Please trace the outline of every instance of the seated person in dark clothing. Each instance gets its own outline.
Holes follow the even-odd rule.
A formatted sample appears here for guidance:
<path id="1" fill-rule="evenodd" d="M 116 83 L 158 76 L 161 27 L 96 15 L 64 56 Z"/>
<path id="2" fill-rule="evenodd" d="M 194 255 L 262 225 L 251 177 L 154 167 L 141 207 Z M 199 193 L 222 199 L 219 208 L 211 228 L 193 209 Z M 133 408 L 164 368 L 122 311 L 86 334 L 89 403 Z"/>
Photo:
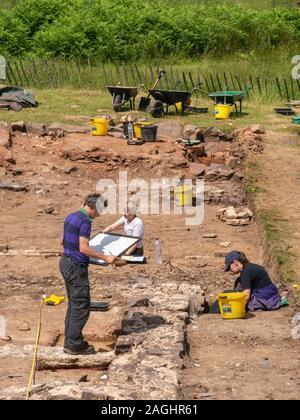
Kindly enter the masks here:
<path id="1" fill-rule="evenodd" d="M 230 271 L 232 275 L 241 275 L 235 280 L 234 291 L 243 291 L 246 296 L 246 309 L 251 312 L 261 310 L 270 311 L 278 309 L 282 306 L 286 306 L 287 302 L 285 298 L 281 298 L 277 287 L 271 280 L 266 270 L 262 266 L 252 263 L 250 263 L 244 253 L 236 251 L 232 251 L 225 257 L 225 272 Z M 216 304 L 215 303 L 211 309 L 211 313 L 218 313 Z M 226 292 L 233 292 L 232 291 L 224 291 Z"/>

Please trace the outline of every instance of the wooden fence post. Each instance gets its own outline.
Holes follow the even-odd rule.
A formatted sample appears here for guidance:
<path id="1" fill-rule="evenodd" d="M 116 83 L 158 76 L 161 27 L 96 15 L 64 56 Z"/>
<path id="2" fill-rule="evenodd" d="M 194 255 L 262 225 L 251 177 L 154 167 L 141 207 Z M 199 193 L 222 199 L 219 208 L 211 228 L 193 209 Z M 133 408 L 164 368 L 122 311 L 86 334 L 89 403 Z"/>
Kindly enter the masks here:
<path id="1" fill-rule="evenodd" d="M 254 85 L 252 77 L 252 75 L 250 75 L 250 82 L 253 93 L 255 93 Z"/>
<path id="2" fill-rule="evenodd" d="M 285 90 L 286 92 L 287 101 L 290 102 L 290 99 L 288 87 L 286 79 L 284 79 Z"/>
<path id="3" fill-rule="evenodd" d="M 195 85 L 192 75 L 193 74 L 189 71 L 188 73 L 189 77 L 189 78 L 193 89 L 195 86 Z"/>
<path id="4" fill-rule="evenodd" d="M 210 72 L 210 78 L 214 92 L 216 92 L 217 89 L 216 89 L 213 78 L 212 74 Z"/>
<path id="5" fill-rule="evenodd" d="M 258 87 L 259 94 L 261 95 L 262 91 L 261 93 L 261 86 L 259 77 L 256 78 L 256 79 Z"/>
<path id="6" fill-rule="evenodd" d="M 183 80 L 185 87 L 186 90 L 188 91 L 189 90 L 188 85 L 186 79 L 186 77 L 184 71 L 183 71 L 182 75 L 183 73 Z"/>
<path id="7" fill-rule="evenodd" d="M 7 65 L 9 72 L 9 74 L 10 72 L 14 80 L 14 83 L 17 87 L 18 83 L 17 79 L 16 77 L 11 66 L 9 61 L 7 61 Z"/>
<path id="8" fill-rule="evenodd" d="M 281 99 L 283 99 L 283 97 L 281 89 L 280 82 L 277 76 L 276 78 L 276 83 L 280 96 Z"/>
<path id="9" fill-rule="evenodd" d="M 118 65 L 117 63 L 115 64 L 117 72 L 118 80 L 117 84 L 121 84 L 122 86 L 122 82 L 120 70 Z"/>
<path id="10" fill-rule="evenodd" d="M 220 91 L 222 91 L 222 87 L 220 79 L 217 73 L 216 76 L 216 77 L 218 85 Z"/>
<path id="11" fill-rule="evenodd" d="M 225 86 L 225 90 L 228 90 L 229 87 L 228 82 L 227 76 L 225 72 L 224 71 L 224 76 Z"/>
<path id="12" fill-rule="evenodd" d="M 128 87 L 129 84 L 129 80 L 127 71 L 126 66 L 124 60 L 123 62 L 123 70 L 124 74 L 125 82 Z"/>
<path id="13" fill-rule="evenodd" d="M 38 87 L 40 87 L 40 81 L 36 65 L 34 59 L 34 58 L 31 59 L 33 70 L 33 72 L 37 81 Z"/>
<path id="14" fill-rule="evenodd" d="M 140 84 L 142 84 L 142 80 L 138 67 L 136 63 L 135 65 L 135 69 L 139 80 Z"/>
<path id="15" fill-rule="evenodd" d="M 23 83 L 20 73 L 18 66 L 17 61 L 14 61 L 15 69 L 19 79 L 20 86 L 23 86 Z"/>
<path id="16" fill-rule="evenodd" d="M 131 63 L 129 65 L 132 77 L 133 83 L 135 85 L 137 84 L 134 72 L 134 70 Z"/>
<path id="17" fill-rule="evenodd" d="M 293 82 L 293 78 L 291 76 L 290 82 L 291 80 L 291 87 L 292 95 L 292 99 L 295 100 L 296 99 L 295 96 L 294 86 Z"/>
<path id="18" fill-rule="evenodd" d="M 173 87 L 171 88 L 175 89 L 176 85 L 176 82 L 174 76 L 173 68 L 171 65 L 170 71 Z"/>

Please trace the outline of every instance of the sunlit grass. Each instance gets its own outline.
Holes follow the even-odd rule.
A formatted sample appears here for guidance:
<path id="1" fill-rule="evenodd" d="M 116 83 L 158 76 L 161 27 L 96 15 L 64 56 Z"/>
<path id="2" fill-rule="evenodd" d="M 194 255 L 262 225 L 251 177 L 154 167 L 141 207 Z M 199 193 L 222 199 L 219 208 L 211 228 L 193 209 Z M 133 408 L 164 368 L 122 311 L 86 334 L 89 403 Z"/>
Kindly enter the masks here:
<path id="1" fill-rule="evenodd" d="M 8 122 L 19 121 L 44 123 L 61 122 L 83 125 L 87 122 L 89 117 L 93 117 L 103 113 L 114 115 L 117 121 L 123 113 L 115 114 L 112 108 L 112 98 L 107 90 L 96 90 L 64 88 L 62 89 L 32 89 L 38 102 L 37 108 L 24 109 L 17 113 L 12 111 L 0 111 L 0 120 Z M 169 118 L 178 120 L 183 124 L 193 124 L 205 127 L 215 125 L 227 131 L 232 131 L 250 124 L 257 123 L 268 125 L 272 125 L 274 129 L 282 130 L 297 129 L 292 126 L 290 117 L 283 117 L 275 114 L 274 109 L 275 105 L 281 105 L 281 101 L 275 100 L 270 102 L 265 98 L 254 95 L 250 95 L 249 99 L 245 98 L 243 105 L 243 114 L 237 117 L 233 111 L 230 119 L 223 121 L 216 120 L 214 116 L 214 105 L 212 100 L 198 95 L 192 97 L 194 107 L 208 108 L 208 114 L 201 114 L 187 113 L 183 116 L 174 114 L 174 108 L 171 106 Z M 135 111 L 131 112 L 138 117 L 147 116 L 151 119 L 151 115 Z M 128 108 L 124 108 L 124 112 L 130 112 Z M 137 96 L 136 104 L 138 107 L 139 99 Z"/>

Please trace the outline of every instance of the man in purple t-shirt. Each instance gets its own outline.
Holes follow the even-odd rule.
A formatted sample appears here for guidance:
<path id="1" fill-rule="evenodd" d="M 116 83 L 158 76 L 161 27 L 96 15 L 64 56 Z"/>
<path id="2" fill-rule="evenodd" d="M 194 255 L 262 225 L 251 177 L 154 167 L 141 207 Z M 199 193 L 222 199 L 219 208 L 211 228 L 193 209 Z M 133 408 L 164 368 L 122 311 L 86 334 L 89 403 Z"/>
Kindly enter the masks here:
<path id="1" fill-rule="evenodd" d="M 88 275 L 89 258 L 101 259 L 111 264 L 115 262 L 118 258 L 113 256 L 107 256 L 97 252 L 89 247 L 89 243 L 91 231 L 92 220 L 100 215 L 97 209 L 97 203 L 100 210 L 102 200 L 101 194 L 89 194 L 84 201 L 84 206 L 76 212 L 71 214 L 65 219 L 62 243 L 64 250 L 60 263 L 60 270 L 65 281 L 68 298 L 68 307 L 65 320 L 65 333 L 64 352 L 72 355 L 83 354 L 91 354 L 95 353 L 95 349 L 85 341 L 83 336 L 82 331 L 89 318 L 90 312 L 90 289 Z"/>

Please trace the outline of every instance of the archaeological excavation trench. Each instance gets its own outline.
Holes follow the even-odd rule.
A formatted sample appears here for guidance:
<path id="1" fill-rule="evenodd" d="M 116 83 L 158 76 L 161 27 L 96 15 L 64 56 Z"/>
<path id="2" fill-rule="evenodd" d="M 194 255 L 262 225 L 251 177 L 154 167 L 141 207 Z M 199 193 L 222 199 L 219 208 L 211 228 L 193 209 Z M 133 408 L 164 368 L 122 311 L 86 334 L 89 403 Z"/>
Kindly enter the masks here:
<path id="1" fill-rule="evenodd" d="M 199 318 L 204 317 L 204 299 L 213 300 L 218 292 L 232 286 L 232 278 L 223 271 L 223 258 L 230 249 L 243 250 L 253 260 L 264 263 L 265 251 L 260 229 L 250 208 L 243 182 L 245 175 L 245 161 L 249 155 L 262 153 L 264 128 L 256 125 L 227 134 L 214 127 L 203 129 L 191 125 L 183 127 L 174 120 L 158 123 L 158 142 L 135 147 L 127 145 L 122 138 L 122 126 L 110 126 L 109 135 L 100 139 L 91 138 L 88 127 L 15 123 L 9 126 L 3 122 L 0 129 L 0 189 L 2 233 L 0 248 L 1 271 L 0 276 L 1 315 L 7 319 L 7 333 L 13 338 L 10 343 L 0 342 L 0 399 L 24 399 L 29 374 L 38 314 L 38 301 L 43 294 L 64 294 L 64 286 L 58 268 L 60 249 L 59 241 L 65 216 L 80 206 L 82 198 L 95 188 L 99 179 L 108 178 L 118 183 L 120 171 L 127 171 L 128 179 L 141 178 L 149 182 L 152 178 L 204 179 L 204 223 L 196 226 L 187 226 L 185 215 L 167 214 L 143 216 L 146 229 L 145 242 L 148 265 L 100 268 L 92 266 L 90 272 L 92 300 L 109 302 L 110 306 L 108 312 L 92 312 L 84 335 L 98 350 L 97 356 L 65 356 L 62 351 L 65 304 L 55 307 L 44 307 L 41 338 L 37 364 L 36 382 L 31 391 L 31 399 L 139 399 L 167 400 L 194 397 L 194 386 L 185 378 L 192 346 L 201 346 L 201 332 L 197 342 L 189 336 L 193 328 L 198 328 L 197 321 L 189 319 L 189 301 L 192 285 L 196 286 Z M 163 246 L 163 264 L 156 264 L 154 256 L 154 240 L 158 236 Z M 104 215 L 93 224 L 95 233 L 114 221 L 114 216 Z"/>

